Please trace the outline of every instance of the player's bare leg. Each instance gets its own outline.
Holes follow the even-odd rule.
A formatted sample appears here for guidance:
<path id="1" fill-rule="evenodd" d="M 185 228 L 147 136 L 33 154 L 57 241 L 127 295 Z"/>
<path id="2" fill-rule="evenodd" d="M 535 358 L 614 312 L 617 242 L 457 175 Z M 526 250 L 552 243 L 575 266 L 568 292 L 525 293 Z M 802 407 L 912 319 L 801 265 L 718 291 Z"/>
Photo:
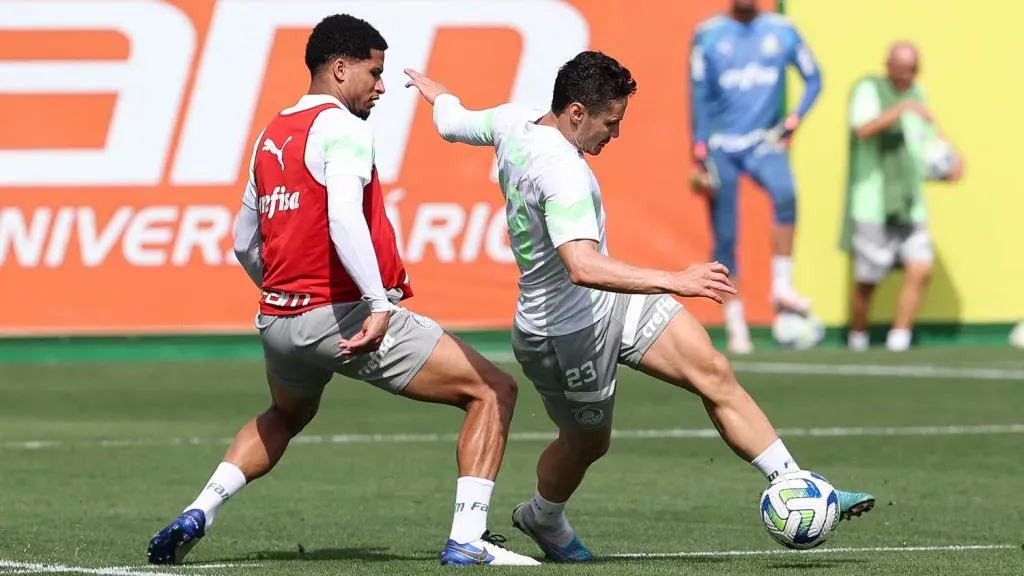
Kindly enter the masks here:
<path id="1" fill-rule="evenodd" d="M 875 284 L 857 282 L 855 285 L 851 295 L 850 320 L 848 346 L 853 351 L 863 351 L 868 349 L 869 343 L 868 327 L 870 306 L 876 286 Z"/>
<path id="2" fill-rule="evenodd" d="M 532 500 L 518 505 L 513 511 L 513 525 L 534 539 L 549 558 L 556 561 L 583 562 L 593 559 L 593 555 L 580 540 L 566 518 L 565 511 L 566 504 L 581 483 L 589 467 L 607 453 L 611 440 L 611 425 L 595 430 L 559 430 L 559 436 L 542 453 L 537 466 L 537 488 Z"/>
<path id="3" fill-rule="evenodd" d="M 151 538 L 147 554 L 150 563 L 159 564 L 179 563 L 212 526 L 219 507 L 246 485 L 268 473 L 282 457 L 289 443 L 314 417 L 319 407 L 319 397 L 305 398 L 297 395 L 283 386 L 269 373 L 267 379 L 271 392 L 272 404 L 267 410 L 249 422 L 239 431 L 220 464 L 193 503 L 186 507 L 181 516 Z"/>
<path id="4" fill-rule="evenodd" d="M 404 396 L 420 401 L 456 406 L 464 410 L 466 415 L 457 443 L 457 460 L 459 475 L 457 482 L 455 508 L 451 533 L 441 557 L 442 564 L 537 565 L 537 560 L 513 553 L 502 546 L 504 538 L 491 534 L 486 527 L 491 495 L 502 460 L 518 392 L 518 385 L 512 377 L 499 369 L 466 344 L 446 333 L 442 337 L 428 360 L 403 391 Z"/>
<path id="5" fill-rule="evenodd" d="M 921 302 L 926 291 L 931 277 L 932 267 L 931 263 L 909 262 L 904 265 L 905 278 L 899 295 L 893 324 L 887 338 L 887 346 L 890 351 L 905 351 L 910 347 L 913 327 Z"/>
<path id="6" fill-rule="evenodd" d="M 799 466 L 775 431 L 769 419 L 737 380 L 727 359 L 713 347 L 705 329 L 690 313 L 683 309 L 676 314 L 662 334 L 643 357 L 640 364 L 640 370 L 652 376 L 695 393 L 700 397 L 711 420 L 733 452 L 756 467 L 770 480 L 782 474 L 800 470 Z M 868 494 L 838 491 L 843 518 L 869 511 L 874 506 L 874 497 Z"/>

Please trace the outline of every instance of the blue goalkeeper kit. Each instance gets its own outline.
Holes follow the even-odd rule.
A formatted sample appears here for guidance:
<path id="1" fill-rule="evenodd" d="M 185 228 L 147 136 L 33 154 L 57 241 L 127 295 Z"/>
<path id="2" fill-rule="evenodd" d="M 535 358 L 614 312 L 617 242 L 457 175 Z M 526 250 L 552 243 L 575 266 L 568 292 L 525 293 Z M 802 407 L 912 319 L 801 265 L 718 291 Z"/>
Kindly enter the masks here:
<path id="1" fill-rule="evenodd" d="M 795 113 L 802 118 L 811 109 L 821 89 L 821 79 L 815 59 L 790 21 L 781 15 L 763 12 L 747 25 L 725 15 L 716 16 L 700 24 L 695 31 L 690 61 L 693 141 L 706 144 L 708 151 L 708 167 L 718 185 L 711 204 L 712 222 L 715 238 L 714 258 L 736 271 L 735 252 L 737 228 L 737 184 L 741 173 L 747 174 L 772 196 L 776 221 L 781 224 L 794 224 L 796 215 L 795 187 L 786 152 L 778 141 L 786 135 L 783 129 L 784 81 L 787 67 L 794 64 L 804 81 L 806 89 Z"/>

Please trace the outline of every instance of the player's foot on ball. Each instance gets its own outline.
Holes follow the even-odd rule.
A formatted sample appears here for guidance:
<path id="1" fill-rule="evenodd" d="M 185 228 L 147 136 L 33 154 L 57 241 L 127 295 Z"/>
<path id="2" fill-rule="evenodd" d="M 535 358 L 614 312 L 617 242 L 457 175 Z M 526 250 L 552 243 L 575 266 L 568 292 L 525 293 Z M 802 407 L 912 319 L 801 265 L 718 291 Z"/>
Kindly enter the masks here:
<path id="1" fill-rule="evenodd" d="M 840 507 L 840 515 L 843 520 L 848 520 L 855 516 L 860 516 L 865 513 L 870 511 L 875 505 L 875 497 L 867 493 L 837 491 Z"/>
<path id="2" fill-rule="evenodd" d="M 773 305 L 777 311 L 787 311 L 803 315 L 809 314 L 812 310 L 812 304 L 810 300 L 793 290 L 773 294 Z"/>
<path id="3" fill-rule="evenodd" d="M 149 543 L 147 553 L 149 564 L 179 564 L 205 534 L 206 519 L 204 511 L 196 509 L 186 511 L 172 522 L 153 536 Z"/>
<path id="4" fill-rule="evenodd" d="M 538 566 L 542 564 L 535 559 L 508 550 L 504 545 L 506 540 L 502 535 L 492 534 L 487 530 L 479 540 L 464 544 L 460 544 L 449 538 L 440 556 L 440 564 L 453 566 L 464 565 L 523 566 Z"/>
<path id="5" fill-rule="evenodd" d="M 530 512 L 530 505 L 528 501 L 516 506 L 512 513 L 512 520 L 513 526 L 534 540 L 548 559 L 559 562 L 584 562 L 593 560 L 594 556 L 575 534 L 567 546 L 559 546 L 546 537 L 542 528 L 536 525 Z"/>

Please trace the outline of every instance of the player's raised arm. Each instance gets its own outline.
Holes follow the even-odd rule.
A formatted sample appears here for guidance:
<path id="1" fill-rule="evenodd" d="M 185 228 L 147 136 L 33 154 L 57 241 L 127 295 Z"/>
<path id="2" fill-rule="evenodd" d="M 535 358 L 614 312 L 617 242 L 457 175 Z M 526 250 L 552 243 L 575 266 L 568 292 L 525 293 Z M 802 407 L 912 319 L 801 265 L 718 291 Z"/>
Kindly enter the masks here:
<path id="1" fill-rule="evenodd" d="M 542 209 L 548 234 L 564 265 L 573 284 L 613 292 L 650 294 L 671 293 L 686 297 L 706 297 L 721 303 L 721 292 L 732 294 L 736 291 L 728 277 L 728 270 L 719 263 L 694 265 L 682 272 L 671 272 L 634 266 L 607 256 L 599 250 L 600 233 L 597 214 L 587 175 L 575 165 L 551 166 L 540 174 L 539 181 L 543 200 Z"/>
<path id="2" fill-rule="evenodd" d="M 443 85 L 411 69 L 405 69 L 405 72 L 410 78 L 405 87 L 415 87 L 427 102 L 433 106 L 433 121 L 436 129 L 443 139 L 449 142 L 455 142 L 478 146 L 493 146 L 493 118 L 496 108 L 479 111 L 472 111 L 463 107 L 460 100 Z"/>
<path id="3" fill-rule="evenodd" d="M 364 187 L 370 182 L 372 171 L 373 136 L 369 126 L 337 110 L 324 110 L 314 123 L 313 130 L 323 130 L 322 142 L 327 196 L 327 207 L 330 238 L 342 264 L 359 289 L 364 299 L 369 301 L 372 312 L 386 312 L 392 308 L 386 296 L 376 255 L 363 210 Z"/>

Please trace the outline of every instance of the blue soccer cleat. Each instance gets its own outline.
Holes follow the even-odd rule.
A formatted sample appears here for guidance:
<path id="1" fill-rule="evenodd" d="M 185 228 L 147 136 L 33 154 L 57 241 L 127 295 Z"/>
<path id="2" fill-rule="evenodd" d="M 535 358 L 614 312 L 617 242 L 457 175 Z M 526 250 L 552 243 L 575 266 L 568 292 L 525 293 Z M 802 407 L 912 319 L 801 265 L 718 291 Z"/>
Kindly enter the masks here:
<path id="1" fill-rule="evenodd" d="M 202 510 L 192 509 L 186 511 L 167 526 L 154 535 L 149 544 L 147 553 L 149 564 L 179 564 L 205 534 L 206 520 L 205 514 Z"/>
<path id="2" fill-rule="evenodd" d="M 524 512 L 529 503 L 525 502 L 516 506 L 512 513 L 513 526 L 534 540 L 548 559 L 558 562 L 585 562 L 593 560 L 594 556 L 575 534 L 569 544 L 563 547 L 556 544 L 545 538 L 542 533 L 531 526 Z"/>
<path id="3" fill-rule="evenodd" d="M 840 515 L 843 520 L 848 520 L 855 516 L 859 517 L 864 513 L 869 512 L 875 506 L 875 497 L 868 493 L 848 492 L 836 490 L 838 496 L 840 508 Z"/>
<path id="4" fill-rule="evenodd" d="M 487 530 L 479 540 L 470 543 L 460 544 L 449 538 L 440 556 L 440 563 L 444 566 L 481 565 L 506 566 L 539 566 L 540 562 L 532 558 L 515 553 L 505 548 L 504 544 L 506 540 L 503 536 L 492 534 Z"/>

